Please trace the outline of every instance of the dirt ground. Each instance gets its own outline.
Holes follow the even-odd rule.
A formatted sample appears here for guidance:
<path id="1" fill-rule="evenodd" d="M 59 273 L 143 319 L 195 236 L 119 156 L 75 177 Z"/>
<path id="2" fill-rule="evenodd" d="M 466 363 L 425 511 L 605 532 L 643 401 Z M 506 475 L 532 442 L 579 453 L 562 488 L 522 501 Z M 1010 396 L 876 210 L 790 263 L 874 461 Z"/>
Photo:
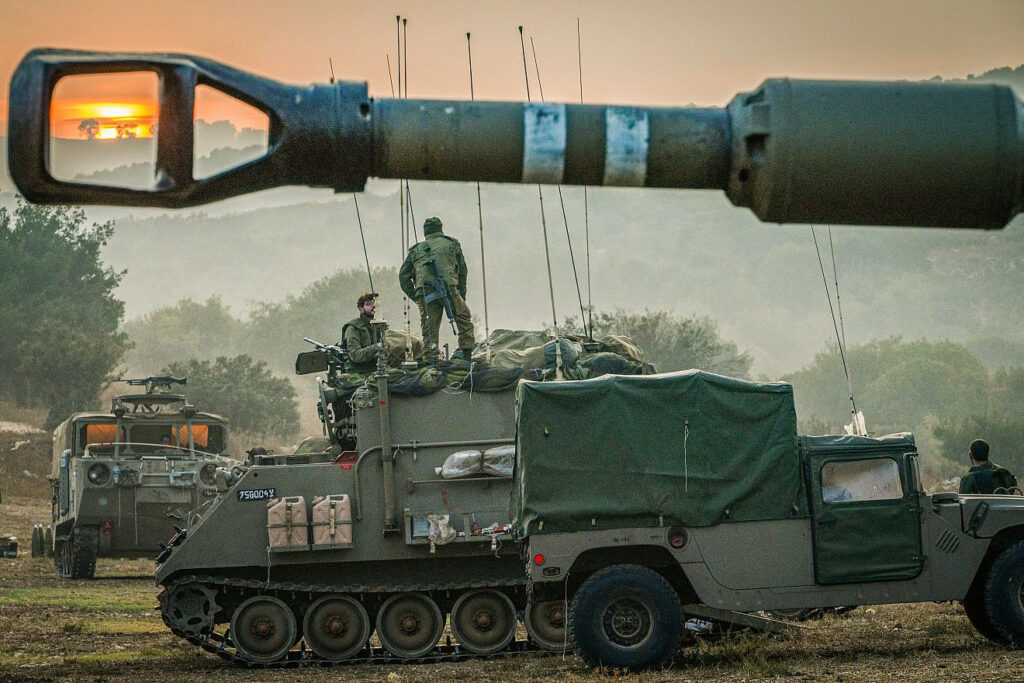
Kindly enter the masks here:
<path id="1" fill-rule="evenodd" d="M 401 682 L 544 680 L 595 681 L 613 676 L 634 681 L 828 680 L 843 681 L 1019 680 L 1024 676 L 1024 653 L 993 646 L 974 631 L 957 603 L 863 607 L 844 615 L 822 619 L 783 635 L 741 634 L 693 641 L 680 651 L 669 670 L 635 675 L 610 670 L 591 671 L 575 656 L 536 654 L 454 663 L 406 665 L 356 665 L 325 669 L 252 670 L 233 666 L 174 637 L 162 623 L 157 612 L 152 560 L 99 560 L 95 581 L 71 581 L 55 577 L 51 560 L 28 557 L 32 523 L 48 521 L 50 510 L 45 478 L 49 467 L 49 435 L 0 432 L 0 533 L 14 533 L 23 541 L 18 559 L 0 559 L 0 680 L 194 681 L 198 677 L 240 681 L 345 680 Z"/>

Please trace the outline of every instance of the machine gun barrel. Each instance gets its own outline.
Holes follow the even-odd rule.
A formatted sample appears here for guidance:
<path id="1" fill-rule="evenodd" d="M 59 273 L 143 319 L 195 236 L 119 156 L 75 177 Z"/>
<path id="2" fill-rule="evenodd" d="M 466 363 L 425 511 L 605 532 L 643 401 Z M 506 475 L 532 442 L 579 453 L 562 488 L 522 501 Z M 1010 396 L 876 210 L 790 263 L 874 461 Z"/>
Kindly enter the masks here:
<path id="1" fill-rule="evenodd" d="M 1008 86 L 940 83 L 768 80 L 752 92 L 739 94 L 724 108 L 672 108 L 508 102 L 371 99 L 365 83 L 340 82 L 330 85 L 290 86 L 209 60 L 185 55 L 105 53 L 42 49 L 28 53 L 12 77 L 9 124 L 10 173 L 26 198 L 41 203 L 99 203 L 140 206 L 187 207 L 280 185 L 326 186 L 340 192 L 362 190 L 368 177 L 674 188 L 723 189 L 734 205 L 750 208 L 762 221 L 772 222 L 1001 228 L 1024 209 L 1024 105 Z M 161 79 L 155 184 L 152 190 L 104 187 L 55 180 L 47 170 L 50 105 L 54 84 L 68 75 L 153 70 Z M 264 111 L 270 120 L 267 155 L 210 178 L 193 178 L 195 88 L 199 84 L 215 87 Z"/>

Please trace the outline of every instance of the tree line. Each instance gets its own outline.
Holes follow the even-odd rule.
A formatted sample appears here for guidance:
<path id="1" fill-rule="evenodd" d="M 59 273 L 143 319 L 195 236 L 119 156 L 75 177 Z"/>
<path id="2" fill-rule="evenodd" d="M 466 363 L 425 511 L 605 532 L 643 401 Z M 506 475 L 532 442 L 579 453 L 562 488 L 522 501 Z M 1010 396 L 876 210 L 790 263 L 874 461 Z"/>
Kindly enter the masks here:
<path id="1" fill-rule="evenodd" d="M 355 298 L 369 287 L 367 272 L 358 269 L 340 270 L 282 301 L 256 304 L 245 319 L 235 316 L 217 296 L 199 302 L 186 299 L 125 322 L 123 304 L 114 294 L 125 273 L 104 266 L 99 252 L 114 231 L 111 223 L 87 225 L 81 209 L 18 204 L 12 211 L 0 210 L 0 352 L 0 397 L 48 409 L 47 426 L 53 426 L 73 411 L 96 408 L 101 390 L 124 369 L 139 374 L 182 374 L 189 377 L 188 393 L 202 408 L 227 415 L 236 427 L 254 436 L 295 437 L 299 427 L 295 388 L 290 380 L 295 354 L 307 348 L 301 337 L 336 342 L 343 322 L 355 315 Z M 917 435 L 926 477 L 933 482 L 963 472 L 969 440 L 982 437 L 993 443 L 993 459 L 1024 476 L 1024 343 L 993 337 L 974 347 L 948 341 L 893 337 L 852 345 L 845 350 L 855 398 L 873 434 L 910 430 Z M 631 337 L 660 371 L 694 368 L 752 379 L 753 356 L 722 334 L 709 316 L 682 317 L 664 310 L 593 312 L 594 335 L 619 334 Z M 850 400 L 838 348 L 833 343 L 819 352 L 811 363 L 781 378 L 794 385 L 801 430 L 806 433 L 836 433 L 850 420 Z M 371 273 L 391 326 L 404 326 L 405 314 L 394 268 L 378 268 Z M 579 318 L 568 318 L 560 329 L 571 334 L 583 332 Z M 987 369 L 981 358 L 999 358 L 1001 367 Z M 418 327 L 414 306 L 410 324 Z"/>

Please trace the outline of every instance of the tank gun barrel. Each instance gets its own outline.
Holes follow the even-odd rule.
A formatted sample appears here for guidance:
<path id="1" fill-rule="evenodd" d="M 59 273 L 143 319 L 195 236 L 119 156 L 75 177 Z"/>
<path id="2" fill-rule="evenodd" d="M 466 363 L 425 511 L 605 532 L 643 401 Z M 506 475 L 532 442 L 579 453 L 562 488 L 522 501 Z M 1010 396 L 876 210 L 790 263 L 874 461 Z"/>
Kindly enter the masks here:
<path id="1" fill-rule="evenodd" d="M 768 80 L 751 93 L 740 93 L 724 108 L 671 108 L 507 102 L 370 99 L 365 83 L 339 81 L 330 85 L 290 86 L 201 58 L 184 55 L 106 53 L 40 49 L 27 54 L 12 77 L 9 120 L 10 172 L 25 198 L 40 203 L 93 203 L 180 208 L 281 185 L 328 187 L 340 192 L 363 190 L 367 177 L 606 186 L 722 189 L 735 205 L 749 208 L 764 222 L 1002 228 L 1024 208 L 1024 105 L 1008 86 L 940 83 Z M 66 75 L 154 70 L 161 80 L 155 186 L 150 190 L 107 187 L 55 180 L 46 168 L 53 86 Z M 265 112 L 269 119 L 269 147 L 265 156 L 209 178 L 193 177 L 195 86 L 209 85 Z"/>

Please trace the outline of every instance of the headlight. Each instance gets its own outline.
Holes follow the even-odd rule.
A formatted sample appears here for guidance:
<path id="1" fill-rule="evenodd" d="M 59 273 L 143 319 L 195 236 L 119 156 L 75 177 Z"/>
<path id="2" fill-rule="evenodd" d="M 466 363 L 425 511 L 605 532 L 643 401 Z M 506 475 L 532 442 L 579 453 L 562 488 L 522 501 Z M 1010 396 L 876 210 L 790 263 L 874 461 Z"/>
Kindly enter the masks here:
<path id="1" fill-rule="evenodd" d="M 110 471 L 106 464 L 98 463 L 91 466 L 87 473 L 87 477 L 90 483 L 94 485 L 99 486 L 106 484 L 110 478 Z"/>

